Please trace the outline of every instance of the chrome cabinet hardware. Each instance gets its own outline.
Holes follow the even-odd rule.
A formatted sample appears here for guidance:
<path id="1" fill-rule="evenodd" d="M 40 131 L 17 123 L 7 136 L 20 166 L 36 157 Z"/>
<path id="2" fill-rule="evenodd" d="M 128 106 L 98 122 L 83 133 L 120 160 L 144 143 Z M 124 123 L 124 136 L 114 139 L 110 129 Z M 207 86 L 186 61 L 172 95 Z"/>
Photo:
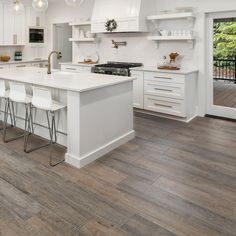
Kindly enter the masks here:
<path id="1" fill-rule="evenodd" d="M 154 78 L 161 79 L 165 79 L 172 80 L 174 78 L 166 77 L 154 76 Z"/>
<path id="2" fill-rule="evenodd" d="M 19 68 L 22 67 L 26 67 L 26 65 L 18 65 L 15 67 Z"/>
<path id="3" fill-rule="evenodd" d="M 154 103 L 154 105 L 159 106 L 165 107 L 168 108 L 173 108 L 173 106 L 161 104 L 159 103 Z"/>
<path id="4" fill-rule="evenodd" d="M 66 70 L 71 70 L 75 71 L 77 69 L 75 68 L 66 68 Z"/>
<path id="5" fill-rule="evenodd" d="M 17 44 L 17 35 L 15 33 L 13 36 L 13 44 Z"/>
<path id="6" fill-rule="evenodd" d="M 155 90 L 169 92 L 173 92 L 173 90 L 168 89 L 154 88 Z"/>
<path id="7" fill-rule="evenodd" d="M 36 18 L 36 26 L 39 27 L 40 25 L 40 17 L 38 15 Z"/>

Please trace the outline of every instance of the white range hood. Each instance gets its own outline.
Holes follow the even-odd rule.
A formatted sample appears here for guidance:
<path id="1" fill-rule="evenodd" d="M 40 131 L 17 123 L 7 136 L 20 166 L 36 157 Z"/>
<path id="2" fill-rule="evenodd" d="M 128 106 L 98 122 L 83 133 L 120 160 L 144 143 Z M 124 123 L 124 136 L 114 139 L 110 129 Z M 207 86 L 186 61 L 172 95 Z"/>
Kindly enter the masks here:
<path id="1" fill-rule="evenodd" d="M 92 24 L 91 28 L 93 33 L 109 33 L 105 25 L 110 20 L 114 19 L 117 24 L 117 28 L 111 32 L 113 33 L 122 32 L 147 32 L 146 21 L 146 17 L 151 14 L 155 12 L 156 7 L 155 0 L 95 0 L 93 12 L 92 17 Z"/>

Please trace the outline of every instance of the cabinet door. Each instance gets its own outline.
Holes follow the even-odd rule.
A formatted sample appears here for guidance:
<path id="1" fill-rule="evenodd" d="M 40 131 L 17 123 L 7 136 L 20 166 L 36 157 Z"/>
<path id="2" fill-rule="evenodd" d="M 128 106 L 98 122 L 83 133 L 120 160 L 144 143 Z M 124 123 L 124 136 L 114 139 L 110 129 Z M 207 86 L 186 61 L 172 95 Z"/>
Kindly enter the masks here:
<path id="1" fill-rule="evenodd" d="M 12 10 L 11 5 L 7 4 L 4 4 L 4 22 L 3 26 L 4 28 L 3 37 L 3 41 L 4 45 L 13 45 L 15 43 L 16 37 L 14 35 L 14 15 Z"/>
<path id="2" fill-rule="evenodd" d="M 39 12 L 34 11 L 31 7 L 29 10 L 30 11 L 29 14 L 29 19 L 28 26 L 33 27 L 31 26 L 38 27 L 44 27 L 46 23 L 45 17 L 45 13 Z"/>
<path id="3" fill-rule="evenodd" d="M 3 4 L 0 3 L 0 45 L 3 45 L 3 20 L 4 19 L 3 12 Z"/>
<path id="4" fill-rule="evenodd" d="M 134 80 L 133 87 L 133 106 L 136 108 L 143 109 L 144 107 L 144 83 L 143 72 L 137 71 L 133 71 L 132 74 L 133 77 L 136 77 L 136 80 Z"/>
<path id="5" fill-rule="evenodd" d="M 25 43 L 25 15 L 23 14 L 19 15 L 15 15 L 14 18 L 14 34 L 16 38 L 16 44 L 19 45 L 24 45 Z"/>

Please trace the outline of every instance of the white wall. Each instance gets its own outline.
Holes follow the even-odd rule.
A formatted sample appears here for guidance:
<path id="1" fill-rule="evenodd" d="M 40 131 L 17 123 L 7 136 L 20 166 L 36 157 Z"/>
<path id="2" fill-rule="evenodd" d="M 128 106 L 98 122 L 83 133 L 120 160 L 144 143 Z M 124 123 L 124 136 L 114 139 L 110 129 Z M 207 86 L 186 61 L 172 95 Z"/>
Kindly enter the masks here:
<path id="1" fill-rule="evenodd" d="M 235 0 L 174 0 L 156 0 L 156 6 L 157 11 L 174 9 L 175 7 L 192 6 L 197 13 L 197 18 L 194 29 L 197 34 L 197 41 L 194 49 L 190 49 L 189 45 L 181 42 L 177 43 L 161 43 L 159 49 L 155 49 L 155 42 L 149 42 L 146 38 L 147 34 L 126 34 L 98 35 L 101 40 L 98 45 L 88 44 L 80 44 L 76 49 L 76 54 L 80 59 L 84 54 L 84 56 L 93 54 L 96 50 L 100 53 L 101 62 L 105 62 L 109 60 L 122 61 L 142 62 L 146 65 L 156 66 L 163 56 L 168 54 L 173 51 L 177 51 L 183 56 L 182 67 L 199 68 L 199 114 L 201 115 L 205 114 L 206 85 L 205 70 L 205 30 L 205 12 L 236 10 L 236 4 Z M 48 24 L 55 22 L 72 21 L 76 19 L 85 19 L 90 18 L 93 4 L 93 0 L 86 0 L 84 4 L 79 8 L 67 8 L 63 0 L 61 0 L 51 4 L 48 10 L 47 18 Z M 120 48 L 117 54 L 115 50 L 111 48 L 111 39 L 127 41 L 128 45 L 129 46 Z M 175 21 L 170 23 L 165 23 L 160 27 L 172 29 L 182 28 L 185 23 L 182 21 Z M 148 4 L 148 0 L 144 1 Z M 50 27 L 49 29 L 49 36 L 50 34 Z M 49 45 L 48 50 L 51 49 Z"/>

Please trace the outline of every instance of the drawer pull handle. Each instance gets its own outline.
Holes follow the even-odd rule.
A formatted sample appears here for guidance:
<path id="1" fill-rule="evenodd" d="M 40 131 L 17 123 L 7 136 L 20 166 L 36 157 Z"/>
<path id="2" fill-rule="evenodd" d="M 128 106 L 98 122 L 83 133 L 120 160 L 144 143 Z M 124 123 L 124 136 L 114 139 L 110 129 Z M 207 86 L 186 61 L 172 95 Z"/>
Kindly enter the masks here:
<path id="1" fill-rule="evenodd" d="M 173 92 L 173 90 L 165 89 L 156 88 L 154 89 L 160 91 Z"/>
<path id="2" fill-rule="evenodd" d="M 159 79 L 165 79 L 172 80 L 172 78 L 168 77 L 164 77 L 154 76 L 154 78 Z"/>
<path id="3" fill-rule="evenodd" d="M 22 67 L 26 67 L 26 65 L 19 65 L 15 67 L 19 68 Z"/>
<path id="4" fill-rule="evenodd" d="M 75 71 L 77 69 L 75 68 L 66 68 L 67 70 L 71 70 Z"/>
<path id="5" fill-rule="evenodd" d="M 168 108 L 173 108 L 173 106 L 161 104 L 159 103 L 154 103 L 154 105 L 159 106 L 165 107 Z"/>

